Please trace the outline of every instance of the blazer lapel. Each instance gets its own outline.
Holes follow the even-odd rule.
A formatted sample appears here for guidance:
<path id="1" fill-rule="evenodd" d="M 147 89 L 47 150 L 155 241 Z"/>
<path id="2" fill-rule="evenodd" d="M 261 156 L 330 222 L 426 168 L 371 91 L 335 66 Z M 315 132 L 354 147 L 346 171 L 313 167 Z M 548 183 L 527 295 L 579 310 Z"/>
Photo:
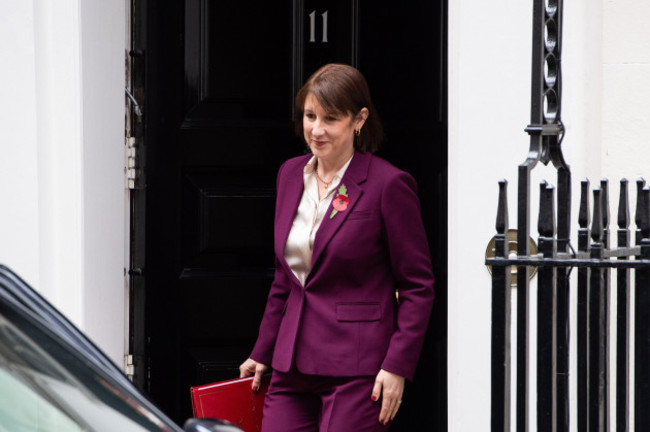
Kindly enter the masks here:
<path id="1" fill-rule="evenodd" d="M 312 155 L 306 155 L 304 161 L 292 172 L 287 173 L 286 179 L 283 183 L 278 185 L 278 194 L 280 198 L 277 203 L 275 228 L 275 237 L 274 241 L 276 257 L 283 265 L 289 274 L 293 274 L 284 257 L 284 251 L 287 239 L 295 217 L 304 189 L 304 167 Z"/>
<path id="2" fill-rule="evenodd" d="M 338 195 L 338 189 L 342 185 L 346 185 L 349 201 L 348 205 L 345 211 L 339 211 L 334 217 L 330 218 L 333 208 L 332 204 L 328 207 L 323 220 L 315 236 L 311 268 L 307 281 L 314 272 L 314 268 L 319 258 L 329 242 L 347 218 L 363 193 L 363 189 L 359 185 L 366 180 L 371 156 L 370 154 L 355 153 L 355 154 L 338 187 L 335 196 Z"/>

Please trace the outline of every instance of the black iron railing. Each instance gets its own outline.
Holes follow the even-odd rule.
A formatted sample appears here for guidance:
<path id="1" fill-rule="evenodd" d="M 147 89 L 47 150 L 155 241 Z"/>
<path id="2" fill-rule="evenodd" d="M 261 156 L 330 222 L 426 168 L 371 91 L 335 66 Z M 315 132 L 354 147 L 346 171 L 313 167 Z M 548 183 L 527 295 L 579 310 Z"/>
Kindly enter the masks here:
<path id="1" fill-rule="evenodd" d="M 492 431 L 510 431 L 510 342 L 510 293 L 519 287 L 511 285 L 510 271 L 513 266 L 527 271 L 529 267 L 538 267 L 537 294 L 537 430 L 542 431 L 569 431 L 569 342 L 573 336 L 577 342 L 577 422 L 579 431 L 608 431 L 610 422 L 616 425 L 616 431 L 639 430 L 650 430 L 650 292 L 650 189 L 641 178 L 637 183 L 636 216 L 636 245 L 630 245 L 628 181 L 623 179 L 620 184 L 618 215 L 617 246 L 609 246 L 608 183 L 603 180 L 598 188 L 593 189 L 593 217 L 589 217 L 589 181 L 582 181 L 577 252 L 559 252 L 555 220 L 554 188 L 543 182 L 540 187 L 540 209 L 538 221 L 539 254 L 509 258 L 505 247 L 508 218 L 505 179 L 500 182 L 495 258 L 485 260 L 492 268 Z M 574 310 L 560 304 L 560 286 L 570 290 L 570 271 L 577 267 L 577 304 Z M 634 356 L 633 398 L 635 406 L 634 420 L 630 418 L 628 402 L 630 398 L 630 330 L 634 324 Z M 610 315 L 616 327 L 616 356 L 610 359 Z M 610 361 L 616 370 L 616 390 L 609 390 Z M 635 297 L 635 317 L 630 316 L 632 280 Z M 572 313 L 576 315 L 577 327 L 571 330 L 567 324 Z M 616 272 L 616 293 L 611 293 L 611 271 Z M 518 314 L 517 327 L 528 321 L 528 316 Z M 613 396 L 616 400 L 616 413 L 610 412 L 609 401 Z M 611 294 L 616 296 L 617 309 L 610 311 Z M 527 416 L 528 409 L 521 411 L 518 403 L 516 417 Z M 528 346 L 517 345 L 518 352 L 528 353 Z M 517 398 L 527 401 L 527 395 L 517 394 Z M 559 365 L 567 365 L 566 373 Z"/>
<path id="2" fill-rule="evenodd" d="M 650 431 L 650 190 L 641 178 L 637 181 L 635 246 L 631 244 L 627 179 L 621 181 L 618 208 L 617 246 L 610 243 L 608 181 L 603 179 L 593 191 L 593 214 L 590 221 L 589 181 L 582 181 L 578 222 L 577 251 L 571 246 L 571 171 L 562 154 L 561 144 L 565 133 L 561 118 L 561 68 L 562 0 L 533 0 L 533 12 L 531 122 L 526 129 L 530 137 L 530 145 L 526 159 L 518 169 L 517 238 L 517 258 L 508 256 L 508 228 L 507 181 L 501 180 L 497 215 L 494 257 L 485 260 L 492 268 L 492 390 L 491 431 L 511 431 L 511 406 L 515 407 L 516 431 L 528 431 L 529 417 L 529 348 L 531 339 L 529 269 L 537 268 L 537 367 L 536 422 L 538 431 L 568 431 L 571 415 L 577 416 L 578 431 L 609 431 L 609 424 L 616 424 L 616 430 Z M 538 225 L 538 254 L 530 254 L 530 173 L 539 162 L 553 164 L 557 171 L 557 189 L 545 182 L 540 185 Z M 517 371 L 511 371 L 511 292 L 517 289 L 516 353 Z M 576 340 L 577 374 L 573 382 L 569 374 L 570 341 Z M 570 300 L 572 272 L 575 267 L 577 275 L 577 304 L 572 310 Z M 616 356 L 610 359 L 610 320 L 615 320 L 616 336 Z M 570 413 L 570 384 L 576 385 L 577 411 Z M 611 389 L 610 364 L 616 372 L 616 389 Z M 515 379 L 516 401 L 511 401 L 511 379 Z M 616 272 L 616 293 L 612 293 L 612 271 Z M 617 297 L 616 311 L 609 308 L 612 295 Z M 635 406 L 633 420 L 627 403 L 633 399 Z M 634 298 L 635 316 L 630 316 L 630 298 Z M 630 372 L 631 363 L 635 368 L 632 391 Z M 610 402 L 615 397 L 617 410 L 611 413 Z M 512 283 L 511 268 L 516 268 L 516 284 Z M 570 328 L 571 316 L 576 318 L 576 328 Z M 629 335 L 634 327 L 634 349 Z"/>

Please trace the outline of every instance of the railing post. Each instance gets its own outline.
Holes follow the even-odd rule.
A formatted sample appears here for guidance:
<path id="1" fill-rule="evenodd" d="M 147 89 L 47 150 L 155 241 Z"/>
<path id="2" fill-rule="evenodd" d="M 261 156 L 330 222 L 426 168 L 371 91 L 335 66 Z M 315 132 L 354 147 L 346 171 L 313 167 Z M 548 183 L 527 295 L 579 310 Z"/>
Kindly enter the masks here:
<path id="1" fill-rule="evenodd" d="M 528 430 L 529 403 L 528 392 L 529 366 L 529 338 L 530 320 L 529 305 L 530 291 L 528 266 L 517 266 L 517 321 L 516 325 L 517 345 L 516 398 L 516 432 L 524 432 Z M 520 165 L 518 169 L 517 245 L 517 257 L 527 257 L 530 252 L 530 245 L 529 241 L 530 235 L 530 198 L 529 194 L 530 186 L 530 173 L 532 162 Z M 531 137 L 531 147 L 533 147 L 534 137 Z"/>
<path id="2" fill-rule="evenodd" d="M 588 375 L 587 371 L 588 357 L 588 293 L 590 269 L 587 267 L 580 267 L 578 271 L 577 317 L 577 423 L 579 432 L 588 432 Z M 589 180 L 586 179 L 581 182 L 581 194 L 579 214 L 578 247 L 578 252 L 587 252 L 589 248 L 590 231 L 589 226 L 590 213 L 589 200 Z"/>
<path id="3" fill-rule="evenodd" d="M 629 276 L 630 272 L 628 268 L 618 268 L 617 273 L 617 311 L 616 315 L 617 323 L 616 375 L 617 379 L 616 398 L 616 432 L 627 432 L 629 428 L 629 346 L 630 336 L 629 331 L 630 325 L 629 321 L 630 301 L 630 285 Z M 620 190 L 619 194 L 617 244 L 619 248 L 627 248 L 630 244 L 629 215 L 628 188 L 628 182 L 625 178 L 620 183 Z M 627 257 L 619 257 L 619 260 L 627 260 Z"/>
<path id="4" fill-rule="evenodd" d="M 635 431 L 650 431 L 650 305 L 650 269 L 644 268 L 636 270 L 635 281 Z M 641 205 L 637 204 L 637 219 L 640 223 L 641 234 L 642 238 L 640 242 L 641 252 L 641 259 L 650 260 L 650 188 L 644 187 L 641 196 Z"/>
<path id="5" fill-rule="evenodd" d="M 510 379 L 511 371 L 510 360 L 511 356 L 510 349 L 511 314 L 511 279 L 510 266 L 492 266 L 492 328 L 491 345 L 492 349 L 491 360 L 492 391 L 491 398 L 491 432 L 510 432 Z M 496 227 L 497 233 L 495 237 L 495 258 L 507 259 L 507 240 L 508 220 L 507 197 L 507 181 L 502 179 L 499 183 L 499 201 L 497 213 Z"/>
<path id="6" fill-rule="evenodd" d="M 550 160 L 558 170 L 558 199 L 561 203 L 570 198 L 570 173 L 568 165 L 564 161 L 560 145 L 564 132 L 561 120 L 561 93 L 562 85 L 561 64 L 562 18 L 563 0 L 533 0 L 531 103 L 531 112 L 530 123 L 525 129 L 531 137 L 527 159 L 519 168 L 518 239 L 518 257 L 526 257 L 529 253 L 530 170 L 540 161 L 546 165 Z M 528 348 L 529 320 L 529 286 L 527 266 L 517 266 L 517 418 L 516 422 L 517 432 L 526 432 L 528 428 L 528 375 L 529 367 Z M 568 231 L 569 214 L 562 205 L 559 216 L 559 232 Z M 561 409 L 562 415 L 559 421 L 568 425 L 568 413 Z M 560 312 L 560 325 L 565 328 Z M 559 388 L 560 393 L 565 392 L 561 384 Z M 564 291 L 564 282 L 559 282 Z M 563 299 L 559 306 L 564 308 Z"/>
<path id="7" fill-rule="evenodd" d="M 610 403 L 609 391 L 610 385 L 609 369 L 610 361 L 610 337 L 609 333 L 610 325 L 610 298 L 611 300 L 610 290 L 611 270 L 608 268 L 603 268 L 603 294 L 604 302 L 603 306 L 604 312 L 604 330 L 603 334 L 604 340 L 604 393 L 605 397 L 604 408 L 604 420 L 605 430 L 609 431 Z M 601 199 L 602 237 L 601 241 L 603 251 L 610 249 L 610 237 L 609 220 L 610 216 L 609 205 L 609 185 L 607 179 L 601 179 L 600 183 L 601 195 Z"/>
<path id="8" fill-rule="evenodd" d="M 537 427 L 538 431 L 556 431 L 557 414 L 556 385 L 557 372 L 556 303 L 556 266 L 540 266 L 538 274 L 538 307 L 537 318 L 538 322 L 537 351 Z M 542 182 L 540 186 L 540 206 L 538 223 L 539 239 L 539 249 L 544 258 L 555 258 L 556 254 L 555 231 L 554 188 Z"/>
<path id="9" fill-rule="evenodd" d="M 570 353 L 570 293 L 569 268 L 559 266 L 556 270 L 556 279 L 557 301 L 556 308 L 557 318 L 556 329 L 557 351 L 556 391 L 557 411 L 557 430 L 569 432 L 570 423 L 570 409 L 569 402 L 570 396 L 569 381 Z M 571 174 L 569 170 L 564 168 L 559 168 L 558 173 L 557 212 L 558 216 L 557 223 L 557 252 L 568 253 L 570 241 L 571 187 Z"/>
<path id="10" fill-rule="evenodd" d="M 588 312 L 588 360 L 587 364 L 588 374 L 588 391 L 589 395 L 588 414 L 588 432 L 604 432 L 606 427 L 605 420 L 606 399 L 605 388 L 605 351 L 606 347 L 605 334 L 605 306 L 604 272 L 603 268 L 593 267 L 589 279 Z M 603 256 L 602 237 L 602 205 L 600 189 L 594 189 L 593 193 L 594 203 L 594 208 L 592 224 L 592 240 L 590 256 L 592 260 L 602 260 Z"/>

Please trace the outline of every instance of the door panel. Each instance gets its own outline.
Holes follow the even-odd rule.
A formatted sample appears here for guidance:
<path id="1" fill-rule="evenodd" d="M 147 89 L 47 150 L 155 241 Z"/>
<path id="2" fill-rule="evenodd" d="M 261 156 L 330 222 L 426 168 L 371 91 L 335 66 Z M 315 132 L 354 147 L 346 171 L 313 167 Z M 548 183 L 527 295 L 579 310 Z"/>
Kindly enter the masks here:
<path id="1" fill-rule="evenodd" d="M 357 65 L 367 78 L 388 137 L 379 154 L 414 175 L 419 183 L 423 214 L 434 259 L 437 295 L 435 309 L 415 385 L 409 385 L 403 410 L 392 430 L 446 429 L 446 258 L 438 251 L 446 251 L 446 142 L 444 76 L 445 19 L 444 4 L 411 0 L 397 4 L 387 0 L 252 0 L 245 2 L 218 2 L 206 0 L 171 0 L 163 4 L 149 0 L 135 0 L 137 48 L 143 52 L 140 82 L 144 82 L 144 145 L 139 151 L 145 155 L 146 189 L 136 192 L 146 199 L 146 219 L 133 227 L 145 243 L 135 248 L 144 262 L 144 295 L 137 295 L 133 310 L 138 328 L 144 328 L 144 334 L 133 334 L 135 351 L 142 355 L 145 365 L 136 365 L 147 393 L 178 423 L 191 415 L 189 386 L 236 377 L 238 365 L 247 357 L 256 338 L 273 274 L 273 224 L 276 172 L 283 160 L 306 152 L 305 144 L 294 135 L 293 98 L 305 79 L 320 66 L 333 61 Z"/>
<path id="2" fill-rule="evenodd" d="M 273 127 L 286 128 L 291 112 L 292 93 L 291 86 L 291 67 L 292 45 L 292 15 L 291 2 L 216 2 L 205 0 L 187 0 L 185 8 L 185 49 L 186 111 L 183 128 L 195 126 L 216 128 L 242 126 L 242 122 L 252 122 L 255 127 L 264 128 Z"/>
<path id="3" fill-rule="evenodd" d="M 239 363 L 246 358 L 256 336 L 267 293 L 272 279 L 273 251 L 273 223 L 275 192 L 275 173 L 283 160 L 300 152 L 301 148 L 292 132 L 292 2 L 216 2 L 205 0 L 188 0 L 185 4 L 184 26 L 179 30 L 184 40 L 182 91 L 184 95 L 183 112 L 173 145 L 179 149 L 174 168 L 180 176 L 180 222 L 172 234 L 180 246 L 179 271 L 175 285 L 182 308 L 177 311 L 181 353 L 178 366 L 187 374 L 188 386 L 236 376 Z"/>

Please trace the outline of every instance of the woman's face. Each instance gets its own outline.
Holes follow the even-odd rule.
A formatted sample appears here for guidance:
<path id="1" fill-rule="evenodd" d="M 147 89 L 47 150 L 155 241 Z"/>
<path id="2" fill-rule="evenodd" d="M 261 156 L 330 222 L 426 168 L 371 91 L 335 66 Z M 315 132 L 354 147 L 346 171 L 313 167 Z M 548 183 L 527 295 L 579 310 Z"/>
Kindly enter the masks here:
<path id="1" fill-rule="evenodd" d="M 363 108 L 355 120 L 351 114 L 331 113 L 326 112 L 313 94 L 309 93 L 306 98 L 304 106 L 303 122 L 304 138 L 314 155 L 323 162 L 337 165 L 347 160 L 352 154 L 354 150 L 354 137 L 355 129 L 360 129 L 367 116 L 367 109 Z"/>

